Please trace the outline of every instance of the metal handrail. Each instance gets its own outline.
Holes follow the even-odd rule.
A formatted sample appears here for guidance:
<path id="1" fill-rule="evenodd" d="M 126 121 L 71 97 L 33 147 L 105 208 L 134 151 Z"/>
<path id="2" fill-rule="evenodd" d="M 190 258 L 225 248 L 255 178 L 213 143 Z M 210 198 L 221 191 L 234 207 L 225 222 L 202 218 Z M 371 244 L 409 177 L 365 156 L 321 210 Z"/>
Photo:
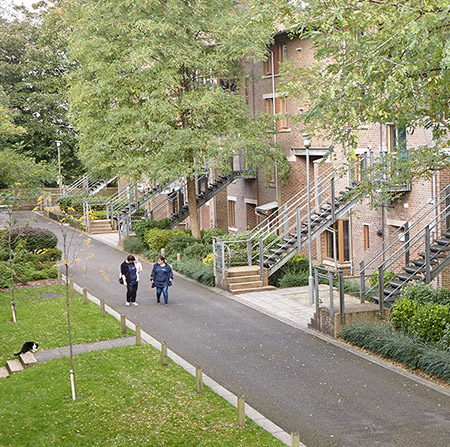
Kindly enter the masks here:
<path id="1" fill-rule="evenodd" d="M 448 196 L 448 187 L 446 187 L 433 197 L 430 202 L 426 204 L 411 217 L 408 222 L 416 219 L 414 223 L 408 226 L 408 231 L 409 233 L 423 222 L 425 218 L 438 209 L 445 201 Z M 378 245 L 364 257 L 371 260 L 363 266 L 366 271 L 370 267 L 375 264 L 375 261 L 387 253 L 398 241 L 399 237 L 403 232 L 403 228 L 399 227 L 396 231 L 391 234 L 388 239 Z M 375 254 L 374 254 L 380 246 L 385 248 Z M 426 211 L 426 208 L 430 206 L 433 201 L 434 205 Z M 438 198 L 441 194 L 445 194 L 442 198 Z M 433 215 L 432 221 L 437 217 Z M 420 213 L 426 213 L 419 217 Z M 419 233 L 422 229 L 418 229 Z"/>

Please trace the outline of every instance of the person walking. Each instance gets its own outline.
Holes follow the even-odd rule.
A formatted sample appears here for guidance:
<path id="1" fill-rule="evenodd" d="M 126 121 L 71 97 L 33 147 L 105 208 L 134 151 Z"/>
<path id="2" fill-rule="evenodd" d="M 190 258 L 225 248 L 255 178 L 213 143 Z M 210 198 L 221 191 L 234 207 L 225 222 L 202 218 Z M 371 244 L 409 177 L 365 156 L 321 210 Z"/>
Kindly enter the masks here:
<path id="1" fill-rule="evenodd" d="M 168 287 L 172 285 L 173 276 L 173 272 L 171 266 L 166 263 L 164 256 L 159 256 L 157 262 L 154 266 L 152 271 L 151 276 L 152 287 L 156 287 L 156 291 L 157 303 L 160 303 L 161 292 L 163 295 L 165 307 L 168 305 Z"/>
<path id="2" fill-rule="evenodd" d="M 121 272 L 123 283 L 127 287 L 126 300 L 126 305 L 128 306 L 133 305 L 137 306 L 136 297 L 138 284 L 138 280 L 137 269 L 135 263 L 135 257 L 132 255 L 128 255 L 126 260 L 121 264 Z"/>

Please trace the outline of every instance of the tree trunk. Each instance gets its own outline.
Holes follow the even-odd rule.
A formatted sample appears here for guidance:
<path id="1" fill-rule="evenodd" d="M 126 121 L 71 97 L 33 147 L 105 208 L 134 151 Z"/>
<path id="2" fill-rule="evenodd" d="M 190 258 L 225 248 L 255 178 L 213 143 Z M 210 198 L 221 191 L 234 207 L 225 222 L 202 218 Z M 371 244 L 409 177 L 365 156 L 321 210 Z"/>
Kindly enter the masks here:
<path id="1" fill-rule="evenodd" d="M 198 212 L 195 183 L 195 179 L 189 179 L 187 182 L 187 190 L 189 209 L 190 224 L 193 237 L 197 238 L 201 238 L 200 226 L 200 222 Z"/>

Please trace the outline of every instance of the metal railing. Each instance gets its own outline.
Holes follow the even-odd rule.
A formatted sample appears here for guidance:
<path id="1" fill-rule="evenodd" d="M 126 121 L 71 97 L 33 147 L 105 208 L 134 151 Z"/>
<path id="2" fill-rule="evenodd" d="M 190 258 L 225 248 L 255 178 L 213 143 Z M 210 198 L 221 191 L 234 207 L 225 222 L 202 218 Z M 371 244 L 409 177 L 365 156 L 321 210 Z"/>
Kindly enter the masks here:
<path id="1" fill-rule="evenodd" d="M 247 233 L 247 238 L 236 241 L 216 237 L 216 244 L 224 244 L 230 253 L 240 254 L 230 260 L 230 265 L 262 265 L 266 262 L 270 263 L 268 270 L 269 276 L 276 271 L 304 247 L 308 243 L 307 230 L 309 224 L 308 213 L 307 193 L 306 188 L 295 195 L 273 220 L 266 220 L 254 231 Z M 311 229 L 311 240 L 315 239 L 334 223 L 338 219 L 344 216 L 360 198 L 359 194 L 352 195 L 347 203 L 336 198 L 336 193 L 340 193 L 341 197 L 351 188 L 354 181 L 360 179 L 365 175 L 364 170 L 369 164 L 369 157 L 365 153 L 348 167 L 339 166 L 328 171 L 310 186 L 310 200 L 311 208 L 317 217 L 313 218 L 312 224 L 321 221 L 320 217 L 324 212 L 321 207 L 328 207 L 330 212 L 325 221 Z M 277 257 L 277 247 L 287 245 L 292 244 L 279 260 Z M 263 275 L 263 269 L 259 272 Z"/>

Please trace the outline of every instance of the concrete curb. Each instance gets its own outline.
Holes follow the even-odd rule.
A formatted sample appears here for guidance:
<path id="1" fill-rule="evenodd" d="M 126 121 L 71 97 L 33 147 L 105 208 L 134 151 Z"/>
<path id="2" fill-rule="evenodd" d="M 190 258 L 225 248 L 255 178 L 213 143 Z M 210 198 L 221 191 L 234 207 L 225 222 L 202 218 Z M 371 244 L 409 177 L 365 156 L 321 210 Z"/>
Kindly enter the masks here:
<path id="1" fill-rule="evenodd" d="M 258 425 L 286 445 L 291 446 L 291 435 L 272 422 L 248 404 L 245 402 L 245 414 Z M 223 398 L 232 405 L 237 408 L 237 396 L 232 393 L 205 374 L 203 374 L 203 381 L 205 385 L 209 387 L 217 394 Z M 170 359 L 194 377 L 196 374 L 196 368 L 172 350 L 167 349 L 167 354 Z M 161 350 L 161 344 L 162 343 L 141 329 L 141 336 L 142 340 L 151 345 L 157 350 Z M 121 314 L 105 303 L 105 311 L 111 315 L 119 321 Z M 87 292 L 87 298 L 94 303 L 100 306 L 100 299 Z M 126 326 L 135 332 L 136 325 L 132 322 L 126 319 Z M 74 282 L 74 288 L 78 293 L 83 294 L 83 288 Z M 306 447 L 304 444 L 300 443 L 298 447 Z"/>

